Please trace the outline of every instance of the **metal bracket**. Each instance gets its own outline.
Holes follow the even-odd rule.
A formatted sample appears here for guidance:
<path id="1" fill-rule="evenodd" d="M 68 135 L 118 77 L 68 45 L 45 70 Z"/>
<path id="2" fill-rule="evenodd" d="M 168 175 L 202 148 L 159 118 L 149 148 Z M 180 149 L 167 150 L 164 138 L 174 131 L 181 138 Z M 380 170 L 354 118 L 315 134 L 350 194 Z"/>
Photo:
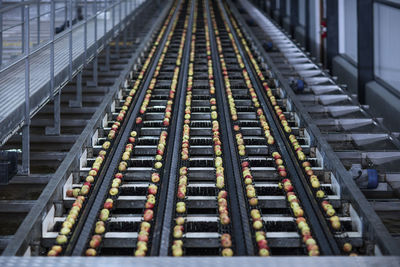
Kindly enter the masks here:
<path id="1" fill-rule="evenodd" d="M 60 127 L 61 122 L 60 113 L 60 105 L 61 91 L 59 91 L 54 98 L 53 105 L 54 114 L 53 121 L 54 125 L 53 127 L 47 126 L 45 129 L 45 134 L 48 135 L 60 135 L 60 131 L 61 125 Z"/>
<path id="2" fill-rule="evenodd" d="M 74 100 L 70 100 L 69 103 L 69 107 L 77 108 L 81 108 L 82 106 L 82 71 L 80 71 L 77 76 L 77 84 L 76 99 Z"/>

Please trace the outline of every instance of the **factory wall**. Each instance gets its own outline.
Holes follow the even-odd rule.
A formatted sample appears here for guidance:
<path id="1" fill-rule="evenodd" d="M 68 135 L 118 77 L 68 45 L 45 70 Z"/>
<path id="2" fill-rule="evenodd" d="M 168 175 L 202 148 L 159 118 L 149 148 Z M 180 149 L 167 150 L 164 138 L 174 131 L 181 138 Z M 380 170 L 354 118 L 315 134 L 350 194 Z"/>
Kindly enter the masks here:
<path id="1" fill-rule="evenodd" d="M 345 85 L 351 94 L 356 95 L 362 92 L 365 96 L 363 104 L 368 105 L 373 115 L 385 118 L 384 122 L 387 127 L 393 130 L 400 130 L 400 114 L 400 32 L 398 28 L 400 24 L 400 2 L 385 0 L 261 0 L 253 1 L 274 18 L 287 32 L 293 36 L 300 45 L 306 48 L 317 62 L 322 62 L 325 68 L 329 68 L 332 75 L 338 77 L 338 83 Z M 359 53 L 358 48 L 363 44 L 358 44 L 358 17 L 359 1 L 369 2 L 372 9 L 371 15 L 373 39 L 365 42 L 373 42 L 373 52 L 369 55 L 361 54 L 373 58 L 373 76 L 370 81 L 360 88 L 358 78 L 359 68 L 358 61 Z M 337 43 L 337 53 L 332 58 L 328 59 L 326 49 L 328 45 L 324 31 L 329 35 L 331 31 L 337 31 L 338 38 Z M 326 25 L 329 15 L 337 17 L 338 23 L 333 28 Z M 298 21 L 293 24 L 293 19 L 291 19 L 292 5 L 296 5 Z M 329 10 L 327 1 L 332 1 L 338 6 L 334 14 Z M 321 52 L 321 41 L 324 47 Z M 329 67 L 327 62 L 331 62 Z"/>

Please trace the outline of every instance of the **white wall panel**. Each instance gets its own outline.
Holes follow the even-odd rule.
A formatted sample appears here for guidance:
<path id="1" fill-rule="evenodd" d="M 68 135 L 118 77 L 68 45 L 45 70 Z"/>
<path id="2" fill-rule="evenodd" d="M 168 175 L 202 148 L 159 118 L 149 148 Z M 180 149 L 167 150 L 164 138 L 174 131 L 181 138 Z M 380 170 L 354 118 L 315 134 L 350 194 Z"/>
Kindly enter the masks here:
<path id="1" fill-rule="evenodd" d="M 400 91 L 400 10 L 386 5 L 376 3 L 374 7 L 374 63 L 375 75 L 399 91 Z"/>

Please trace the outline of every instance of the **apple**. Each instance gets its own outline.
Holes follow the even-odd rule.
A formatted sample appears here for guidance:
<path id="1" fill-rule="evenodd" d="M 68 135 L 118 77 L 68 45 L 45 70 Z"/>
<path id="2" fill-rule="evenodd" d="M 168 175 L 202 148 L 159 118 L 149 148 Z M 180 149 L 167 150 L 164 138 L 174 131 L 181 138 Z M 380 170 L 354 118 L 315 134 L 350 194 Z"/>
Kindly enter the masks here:
<path id="1" fill-rule="evenodd" d="M 66 192 L 66 196 L 69 197 L 74 197 L 73 190 L 72 189 L 68 189 Z"/>
<path id="2" fill-rule="evenodd" d="M 103 234 L 105 231 L 105 226 L 103 225 L 96 225 L 95 229 L 95 233 L 101 235 L 99 234 Z"/>
<path id="3" fill-rule="evenodd" d="M 112 209 L 113 205 L 113 203 L 111 202 L 105 202 L 103 206 L 105 208 L 103 209 L 108 209 L 108 210 Z"/>
<path id="4" fill-rule="evenodd" d="M 315 187 L 315 189 L 320 187 L 320 182 L 315 180 L 314 181 L 313 180 L 311 184 L 314 189 Z"/>
<path id="5" fill-rule="evenodd" d="M 62 252 L 62 246 L 58 245 L 53 245 L 51 249 L 52 251 L 56 252 L 57 256 L 58 255 Z"/>
<path id="6" fill-rule="evenodd" d="M 187 212 L 186 211 L 186 209 L 185 202 L 178 202 L 176 205 L 176 212 L 181 213 Z"/>
<path id="7" fill-rule="evenodd" d="M 228 238 L 222 239 L 221 237 L 221 246 L 225 248 L 228 248 L 232 246 L 232 242 L 231 239 L 226 239 Z"/>
<path id="8" fill-rule="evenodd" d="M 58 253 L 54 250 L 52 249 L 48 251 L 47 256 L 56 256 L 60 253 Z"/>
<path id="9" fill-rule="evenodd" d="M 260 230 L 263 226 L 262 222 L 259 220 L 255 220 L 253 223 L 253 228 L 256 230 Z"/>
<path id="10" fill-rule="evenodd" d="M 95 248 L 94 249 L 100 246 L 101 240 L 97 239 L 93 239 L 93 237 L 89 244 L 91 248 Z"/>
<path id="11" fill-rule="evenodd" d="M 163 164 L 160 162 L 156 162 L 154 165 L 155 168 L 158 169 L 162 168 Z"/>
<path id="12" fill-rule="evenodd" d="M 154 213 L 153 210 L 149 209 L 146 209 L 143 216 L 144 221 L 151 221 L 153 218 Z"/>
<path id="13" fill-rule="evenodd" d="M 68 237 L 67 239 L 66 235 L 60 234 L 56 237 L 56 243 L 60 245 L 66 244 L 68 241 Z"/>
<path id="14" fill-rule="evenodd" d="M 316 245 L 316 243 L 315 239 L 311 238 L 310 238 L 306 240 L 305 244 L 308 246 L 312 245 Z"/>
<path id="15" fill-rule="evenodd" d="M 346 242 L 343 246 L 343 251 L 347 252 L 351 252 L 352 248 L 352 245 L 351 244 L 347 242 L 347 244 Z"/>
<path id="16" fill-rule="evenodd" d="M 228 215 L 224 214 L 220 216 L 220 221 L 222 225 L 226 225 L 230 223 L 230 219 Z"/>
<path id="17" fill-rule="evenodd" d="M 221 253 L 221 255 L 225 257 L 229 257 L 233 256 L 233 252 L 231 248 L 224 248 Z"/>
<path id="18" fill-rule="evenodd" d="M 331 225 L 333 229 L 338 230 L 340 229 L 341 225 L 340 221 L 331 221 Z"/>
<path id="19" fill-rule="evenodd" d="M 91 248 L 88 248 L 85 253 L 86 256 L 96 256 L 96 254 L 97 254 L 95 249 Z"/>
<path id="20" fill-rule="evenodd" d="M 100 213 L 99 219 L 102 221 L 106 221 L 109 217 L 110 211 L 107 209 L 102 209 Z"/>
<path id="21" fill-rule="evenodd" d="M 309 251 L 309 256 L 319 256 L 320 254 L 318 250 L 313 250 Z"/>
<path id="22" fill-rule="evenodd" d="M 119 192 L 118 188 L 112 188 L 109 190 L 109 194 L 112 196 L 116 196 Z"/>
<path id="23" fill-rule="evenodd" d="M 319 189 L 316 193 L 316 197 L 319 198 L 324 198 L 325 196 L 325 195 L 324 191 L 320 190 Z"/>
<path id="24" fill-rule="evenodd" d="M 148 222 L 142 222 L 140 228 L 141 230 L 149 232 L 151 227 L 151 224 Z"/>
<path id="25" fill-rule="evenodd" d="M 152 173 L 151 179 L 153 183 L 158 183 L 160 180 L 160 175 L 157 173 Z"/>
<path id="26" fill-rule="evenodd" d="M 249 199 L 249 204 L 252 206 L 256 206 L 258 203 L 258 198 L 254 197 Z"/>
<path id="27" fill-rule="evenodd" d="M 172 255 L 175 257 L 179 257 L 183 256 L 183 251 L 181 247 L 177 247 L 172 250 Z"/>
<path id="28" fill-rule="evenodd" d="M 218 198 L 217 196 L 218 199 L 223 198 L 227 199 L 225 198 L 227 198 L 227 193 L 228 195 L 227 191 L 223 190 L 221 190 L 218 194 Z"/>
<path id="29" fill-rule="evenodd" d="M 102 238 L 101 235 L 93 235 L 92 238 L 92 240 L 97 240 L 101 242 Z"/>
<path id="30" fill-rule="evenodd" d="M 62 229 L 61 227 L 60 234 L 63 235 L 68 235 L 71 231 L 71 229 L 67 227 L 63 227 Z"/>
<path id="31" fill-rule="evenodd" d="M 154 195 L 158 194 L 157 193 L 157 186 L 153 184 L 149 186 L 148 189 L 148 193 Z"/>
<path id="32" fill-rule="evenodd" d="M 299 208 L 298 208 L 294 210 L 293 211 L 293 212 L 296 218 L 297 217 L 301 217 L 305 214 L 304 213 L 303 209 Z"/>
<path id="33" fill-rule="evenodd" d="M 80 192 L 80 188 L 76 188 L 72 190 L 73 192 L 73 197 L 78 197 Z"/>
<path id="34" fill-rule="evenodd" d="M 259 256 L 270 256 L 269 250 L 265 248 L 263 248 L 259 250 Z"/>
<path id="35" fill-rule="evenodd" d="M 185 218 L 183 217 L 177 217 L 175 220 L 177 225 L 183 225 L 185 222 Z"/>

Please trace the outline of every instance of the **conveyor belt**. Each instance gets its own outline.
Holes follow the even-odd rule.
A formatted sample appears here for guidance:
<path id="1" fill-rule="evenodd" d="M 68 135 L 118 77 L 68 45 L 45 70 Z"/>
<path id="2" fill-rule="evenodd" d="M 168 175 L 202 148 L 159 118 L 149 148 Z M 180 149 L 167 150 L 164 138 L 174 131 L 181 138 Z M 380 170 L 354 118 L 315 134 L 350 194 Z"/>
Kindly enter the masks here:
<path id="1" fill-rule="evenodd" d="M 176 0 L 154 38 L 141 63 L 126 81 L 126 88 L 121 90 L 122 97 L 107 121 L 96 133 L 80 159 L 80 166 L 67 175 L 75 173 L 76 179 L 70 178 L 57 189 L 63 197 L 58 201 L 47 203 L 49 207 L 42 221 L 42 230 L 35 249 L 28 248 L 29 253 L 36 255 L 63 256 L 200 256 L 359 255 L 389 254 L 372 240 L 377 232 L 373 225 L 365 225 L 360 218 L 356 200 L 350 202 L 341 195 L 347 189 L 324 163 L 323 151 L 312 145 L 307 130 L 299 125 L 298 115 L 287 107 L 278 82 L 262 62 L 227 2 L 204 0 Z"/>

